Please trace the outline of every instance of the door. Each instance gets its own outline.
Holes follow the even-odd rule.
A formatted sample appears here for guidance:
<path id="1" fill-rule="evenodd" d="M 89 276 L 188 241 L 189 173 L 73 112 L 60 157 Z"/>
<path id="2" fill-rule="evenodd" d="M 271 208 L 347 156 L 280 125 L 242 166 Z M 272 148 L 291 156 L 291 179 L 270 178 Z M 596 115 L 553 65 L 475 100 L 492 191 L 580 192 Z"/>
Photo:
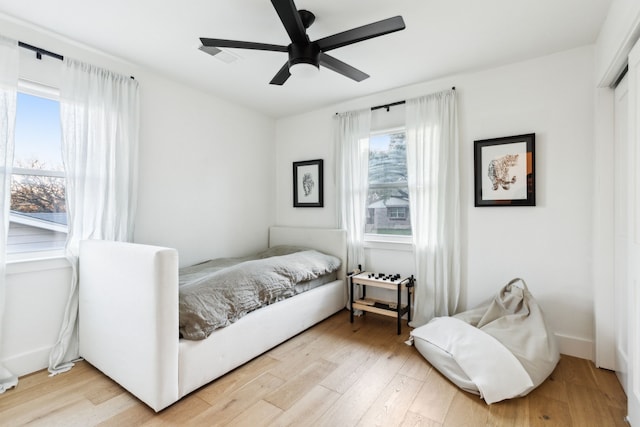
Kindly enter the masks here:
<path id="1" fill-rule="evenodd" d="M 629 56 L 629 95 L 629 126 L 628 167 L 627 174 L 629 187 L 627 191 L 629 205 L 627 209 L 629 217 L 627 234 L 629 241 L 627 247 L 627 287 L 628 291 L 627 320 L 628 327 L 627 382 L 627 389 L 629 420 L 632 426 L 640 426 L 640 293 L 638 289 L 640 285 L 640 43 L 636 43 Z"/>
<path id="2" fill-rule="evenodd" d="M 628 369 L 628 311 L 627 307 L 628 281 L 628 224 L 629 220 L 628 209 L 628 154 L 629 150 L 628 127 L 628 77 L 625 77 L 616 88 L 614 96 L 615 102 L 614 111 L 615 121 L 613 194 L 614 198 L 614 312 L 615 371 L 627 395 Z"/>

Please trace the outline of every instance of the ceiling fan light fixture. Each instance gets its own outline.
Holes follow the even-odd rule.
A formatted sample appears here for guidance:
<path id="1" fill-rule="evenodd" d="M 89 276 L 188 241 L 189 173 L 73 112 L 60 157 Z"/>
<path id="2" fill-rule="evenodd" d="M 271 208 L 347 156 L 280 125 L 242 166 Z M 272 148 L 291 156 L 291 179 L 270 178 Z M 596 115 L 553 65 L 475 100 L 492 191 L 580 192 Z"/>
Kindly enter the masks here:
<path id="1" fill-rule="evenodd" d="M 316 76 L 319 72 L 319 66 L 311 63 L 305 62 L 300 62 L 290 65 L 289 70 L 290 74 L 297 77 L 304 78 L 312 78 Z"/>

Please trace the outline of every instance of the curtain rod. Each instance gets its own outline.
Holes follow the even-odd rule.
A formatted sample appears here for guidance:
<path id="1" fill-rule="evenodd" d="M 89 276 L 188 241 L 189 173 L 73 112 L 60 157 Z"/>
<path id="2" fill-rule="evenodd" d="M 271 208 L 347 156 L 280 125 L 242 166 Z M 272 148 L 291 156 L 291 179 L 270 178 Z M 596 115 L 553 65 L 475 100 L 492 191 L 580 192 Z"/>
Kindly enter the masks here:
<path id="1" fill-rule="evenodd" d="M 401 105 L 405 104 L 407 102 L 404 100 L 401 101 L 398 101 L 393 103 L 382 105 L 371 107 L 371 111 L 377 110 L 380 109 L 386 109 L 388 113 L 390 107 L 394 106 Z"/>
<path id="2" fill-rule="evenodd" d="M 390 108 L 391 107 L 404 104 L 407 102 L 404 100 L 401 101 L 393 102 L 394 103 L 387 104 L 371 107 L 371 111 L 377 110 L 380 109 L 386 109 L 387 111 L 388 112 Z M 451 88 L 453 89 L 451 90 L 455 90 L 455 86 Z"/>
<path id="3" fill-rule="evenodd" d="M 18 43 L 19 47 L 21 47 L 35 52 L 38 60 L 41 60 L 43 55 L 51 57 L 62 61 L 64 58 L 63 56 L 41 48 L 32 45 L 19 41 Z M 130 78 L 135 80 L 135 76 L 130 76 Z"/>
<path id="4" fill-rule="evenodd" d="M 64 58 L 63 56 L 46 50 L 26 43 L 19 41 L 18 43 L 19 47 L 34 51 L 36 54 L 37 59 L 42 59 L 42 55 L 50 56 L 51 57 L 59 60 L 63 60 Z"/>

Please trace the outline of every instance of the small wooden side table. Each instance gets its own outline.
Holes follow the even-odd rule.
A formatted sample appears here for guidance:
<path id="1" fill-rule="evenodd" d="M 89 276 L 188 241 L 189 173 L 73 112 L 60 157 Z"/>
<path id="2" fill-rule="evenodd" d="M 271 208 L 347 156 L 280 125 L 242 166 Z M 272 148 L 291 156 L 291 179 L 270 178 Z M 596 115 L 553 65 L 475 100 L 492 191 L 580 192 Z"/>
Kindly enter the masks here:
<path id="1" fill-rule="evenodd" d="M 411 321 L 411 302 L 415 280 L 413 276 L 403 278 L 399 274 L 391 275 L 386 275 L 381 273 L 363 272 L 358 274 L 353 274 L 349 276 L 350 293 L 351 297 L 350 322 L 353 323 L 354 319 L 354 311 L 359 309 L 365 312 L 371 312 L 397 318 L 397 334 L 401 335 L 401 317 L 406 313 L 409 321 Z M 371 286 L 396 291 L 396 301 L 391 301 L 379 300 L 366 297 L 366 290 L 367 286 Z M 362 297 L 356 300 L 354 296 L 354 285 L 360 285 L 362 289 Z M 407 304 L 401 305 L 401 292 L 406 289 L 407 295 Z"/>

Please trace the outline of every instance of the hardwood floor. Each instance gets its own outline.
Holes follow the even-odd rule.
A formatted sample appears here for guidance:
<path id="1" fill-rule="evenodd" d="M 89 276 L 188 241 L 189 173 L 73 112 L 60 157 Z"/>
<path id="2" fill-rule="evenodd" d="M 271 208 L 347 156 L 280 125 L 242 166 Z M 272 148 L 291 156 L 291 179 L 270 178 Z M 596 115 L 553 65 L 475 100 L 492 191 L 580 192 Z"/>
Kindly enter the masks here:
<path id="1" fill-rule="evenodd" d="M 549 379 L 526 397 L 488 405 L 477 396 L 461 391 L 427 363 L 414 348 L 404 344 L 409 331 L 403 326 L 403 335 L 397 337 L 394 319 L 371 314 L 356 319 L 353 325 L 349 323 L 348 313 L 343 311 L 197 391 L 157 414 L 86 362 L 80 362 L 70 372 L 49 378 L 45 371 L 22 377 L 17 388 L 0 395 L 0 426 L 36 425 L 49 426 L 231 425 L 236 426 L 290 425 L 299 426 L 515 426 L 533 427 L 542 426 L 625 426 L 626 397 L 614 373 L 596 368 L 590 361 L 564 356 Z"/>

